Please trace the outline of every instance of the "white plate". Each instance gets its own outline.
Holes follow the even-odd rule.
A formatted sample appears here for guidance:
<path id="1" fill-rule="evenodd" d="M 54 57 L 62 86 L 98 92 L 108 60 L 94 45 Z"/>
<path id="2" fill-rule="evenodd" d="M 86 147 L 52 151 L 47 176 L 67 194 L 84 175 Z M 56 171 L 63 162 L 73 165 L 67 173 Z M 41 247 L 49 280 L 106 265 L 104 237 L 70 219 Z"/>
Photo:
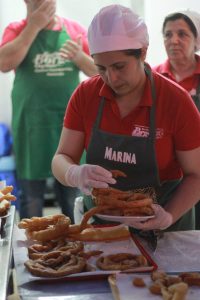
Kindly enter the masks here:
<path id="1" fill-rule="evenodd" d="M 108 215 L 100 214 L 96 214 L 96 216 L 103 220 L 110 221 L 118 222 L 123 223 L 129 222 L 134 220 L 139 221 L 145 221 L 154 217 L 154 215 L 148 216 L 120 216 Z"/>

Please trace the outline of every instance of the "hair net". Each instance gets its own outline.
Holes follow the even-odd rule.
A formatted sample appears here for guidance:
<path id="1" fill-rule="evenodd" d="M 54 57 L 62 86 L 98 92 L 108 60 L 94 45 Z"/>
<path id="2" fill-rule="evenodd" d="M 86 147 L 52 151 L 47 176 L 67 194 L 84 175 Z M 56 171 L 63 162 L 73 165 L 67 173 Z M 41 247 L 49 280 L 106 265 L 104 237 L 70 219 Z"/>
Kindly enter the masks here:
<path id="1" fill-rule="evenodd" d="M 143 20 L 129 8 L 119 5 L 110 5 L 103 8 L 96 14 L 91 23 L 88 29 L 88 38 L 90 53 L 91 55 L 97 53 L 120 50 L 131 49 L 139 49 L 143 47 L 148 47 L 149 41 L 147 27 Z"/>
<path id="2" fill-rule="evenodd" d="M 184 11 L 179 12 L 187 16 L 193 23 L 197 31 L 197 35 L 196 48 L 197 51 L 200 50 L 200 14 L 196 12 L 188 10 Z"/>

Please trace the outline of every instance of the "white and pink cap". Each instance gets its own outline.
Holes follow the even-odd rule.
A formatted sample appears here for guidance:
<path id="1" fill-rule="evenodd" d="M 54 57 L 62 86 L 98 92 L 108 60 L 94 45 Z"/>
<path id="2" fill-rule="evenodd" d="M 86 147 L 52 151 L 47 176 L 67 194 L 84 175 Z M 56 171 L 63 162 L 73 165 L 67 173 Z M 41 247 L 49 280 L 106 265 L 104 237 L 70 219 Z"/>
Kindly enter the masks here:
<path id="1" fill-rule="evenodd" d="M 188 10 L 184 10 L 186 11 L 180 11 L 180 12 L 188 17 L 193 23 L 197 31 L 196 47 L 196 51 L 200 50 L 200 14 L 194 11 Z"/>
<path id="2" fill-rule="evenodd" d="M 113 51 L 131 49 L 139 49 L 144 47 L 148 47 L 149 42 L 149 38 L 148 34 L 147 27 L 142 18 L 135 13 L 129 8 L 125 7 L 121 5 L 110 5 L 103 8 L 96 14 L 91 23 L 88 29 L 88 35 L 89 49 L 91 55 L 99 53 Z"/>

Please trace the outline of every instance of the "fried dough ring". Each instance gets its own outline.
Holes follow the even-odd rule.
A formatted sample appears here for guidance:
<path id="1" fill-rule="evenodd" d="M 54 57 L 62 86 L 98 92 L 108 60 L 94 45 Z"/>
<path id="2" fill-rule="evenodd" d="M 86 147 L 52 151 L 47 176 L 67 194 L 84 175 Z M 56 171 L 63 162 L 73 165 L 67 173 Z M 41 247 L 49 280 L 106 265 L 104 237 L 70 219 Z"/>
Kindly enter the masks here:
<path id="1" fill-rule="evenodd" d="M 18 224 L 18 227 L 21 229 L 28 229 L 31 231 L 36 231 L 40 230 L 45 229 L 50 225 L 55 225 L 58 221 L 62 219 L 66 219 L 69 224 L 69 226 L 71 222 L 69 218 L 63 214 L 56 214 L 58 215 L 54 215 L 43 217 L 33 217 L 29 219 L 27 218 L 22 219 Z"/>
<path id="2" fill-rule="evenodd" d="M 12 192 L 13 190 L 13 186 L 5 186 L 2 190 L 1 188 L 1 193 L 5 195 Z"/>
<path id="3" fill-rule="evenodd" d="M 93 188 L 92 195 L 94 202 L 98 207 L 107 206 L 107 209 L 101 210 L 103 214 L 107 214 L 106 211 L 109 212 L 109 215 L 117 215 L 116 212 L 120 210 L 119 216 L 150 216 L 154 214 L 153 209 L 151 205 L 153 203 L 153 199 L 149 195 L 148 193 L 144 193 L 136 191 L 136 192 L 130 190 L 128 191 L 123 191 L 118 189 L 112 188 Z"/>
<path id="4" fill-rule="evenodd" d="M 99 206 L 93 207 L 88 211 L 84 214 L 83 218 L 80 225 L 81 231 L 88 227 L 87 223 L 92 216 L 109 208 L 111 207 L 107 205 L 108 206 Z"/>
<path id="5" fill-rule="evenodd" d="M 103 251 L 99 250 L 89 250 L 91 251 L 84 252 L 84 251 L 79 253 L 79 256 L 83 257 L 88 260 L 89 258 L 93 256 L 97 256 L 103 253 Z"/>
<path id="6" fill-rule="evenodd" d="M 105 198 L 109 199 L 107 200 L 111 199 L 129 201 L 142 200 L 146 198 L 149 198 L 149 195 L 147 194 L 136 192 L 130 191 L 123 191 L 118 189 L 110 188 L 94 188 L 92 191 L 92 196 L 96 199 L 105 197 L 103 198 L 107 199 Z"/>
<path id="7" fill-rule="evenodd" d="M 154 214 L 154 212 L 151 206 L 146 206 L 142 207 L 137 207 L 127 208 L 123 209 L 123 215 L 126 216 L 150 216 Z"/>
<path id="8" fill-rule="evenodd" d="M 178 276 L 182 279 L 182 281 L 186 283 L 190 286 L 200 286 L 200 274 L 196 272 L 185 272 L 187 273 L 182 273 Z"/>
<path id="9" fill-rule="evenodd" d="M 17 198 L 13 195 L 11 193 L 13 189 L 13 186 L 8 186 L 4 187 L 4 188 L 0 190 L 0 202 L 2 202 L 4 200 L 15 201 L 16 199 Z"/>
<path id="10" fill-rule="evenodd" d="M 60 240 L 52 241 L 48 243 L 34 244 L 33 245 L 28 247 L 29 258 L 34 260 L 40 258 L 42 258 L 44 255 L 49 253 L 53 251 L 57 251 L 66 252 L 72 254 L 76 254 L 84 250 L 84 246 L 83 242 L 79 241 L 69 241 L 61 239 Z"/>
<path id="11" fill-rule="evenodd" d="M 50 253 L 43 256 L 42 259 L 33 260 L 29 260 L 24 263 L 26 267 L 32 275 L 42 277 L 60 277 L 76 273 L 79 273 L 83 271 L 86 266 L 86 259 L 82 257 L 77 256 L 63 252 L 57 251 L 55 251 Z"/>
<path id="12" fill-rule="evenodd" d="M 143 255 L 135 255 L 128 253 L 116 253 L 118 254 L 113 254 L 105 256 L 101 256 L 101 257 L 97 259 L 96 264 L 98 267 L 99 268 L 103 270 L 118 270 L 123 271 L 136 268 L 137 267 L 143 266 L 147 266 L 149 264 L 148 263 L 146 259 Z"/>
<path id="13" fill-rule="evenodd" d="M 126 197 L 130 197 L 133 193 L 132 191 L 123 191 L 118 189 L 112 188 L 93 188 L 92 193 L 93 196 L 97 196 L 101 195 L 108 196 Z"/>
<path id="14" fill-rule="evenodd" d="M 33 240 L 42 241 L 46 241 L 55 240 L 59 238 L 67 235 L 70 222 L 70 219 L 64 215 L 61 215 L 60 217 L 56 219 L 57 221 L 58 222 L 54 223 L 54 217 L 53 215 L 51 219 L 53 224 L 47 227 L 44 229 L 36 231 L 33 231 L 28 228 L 27 230 L 26 228 L 26 233 L 27 237 Z"/>
<path id="15" fill-rule="evenodd" d="M 17 198 L 13 195 L 11 194 L 7 194 L 0 197 L 0 202 L 2 202 L 4 200 L 15 201 L 16 199 Z"/>
<path id="16" fill-rule="evenodd" d="M 106 205 L 111 206 L 115 208 L 131 208 L 142 207 L 150 205 L 154 202 L 153 201 L 151 198 L 145 198 L 140 200 L 130 201 L 131 202 L 127 201 L 109 199 L 109 201 L 108 203 L 108 199 L 102 197 L 98 199 L 96 199 L 96 205 L 100 206 L 101 205 Z"/>
<path id="17" fill-rule="evenodd" d="M 112 177 L 116 178 L 119 177 L 127 177 L 127 176 L 123 171 L 119 170 L 111 170 L 110 172 L 112 173 Z"/>

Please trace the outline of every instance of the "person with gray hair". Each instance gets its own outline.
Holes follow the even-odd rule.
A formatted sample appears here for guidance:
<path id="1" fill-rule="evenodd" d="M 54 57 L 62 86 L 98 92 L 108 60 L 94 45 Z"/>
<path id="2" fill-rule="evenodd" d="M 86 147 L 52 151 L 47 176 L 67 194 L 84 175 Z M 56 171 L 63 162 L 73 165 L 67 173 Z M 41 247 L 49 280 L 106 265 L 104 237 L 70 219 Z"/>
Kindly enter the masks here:
<path id="1" fill-rule="evenodd" d="M 163 23 L 162 30 L 164 42 L 165 47 L 168 58 L 165 62 L 154 67 L 153 69 L 158 72 L 177 83 L 189 92 L 199 110 L 200 110 L 200 57 L 197 53 L 200 49 L 200 14 L 193 11 L 188 10 L 172 13 L 166 16 Z"/>
<path id="2" fill-rule="evenodd" d="M 188 230 L 194 228 L 193 212 L 192 208 L 200 196 L 200 116 L 188 93 L 156 72 L 152 71 L 150 66 L 145 62 L 149 41 L 147 26 L 140 16 L 139 16 L 129 8 L 114 4 L 103 8 L 95 15 L 88 29 L 88 35 L 89 49 L 99 74 L 81 83 L 77 88 L 70 99 L 64 118 L 64 124 L 58 147 L 52 162 L 53 174 L 63 185 L 77 187 L 85 194 L 84 201 L 85 210 L 89 210 L 94 205 L 91 195 L 93 188 L 115 188 L 125 191 L 131 190 L 135 191 L 148 189 L 155 193 L 157 202 L 151 205 L 155 216 L 145 221 L 130 217 L 127 225 L 139 230 Z M 79 161 L 84 148 L 87 152 L 87 164 L 79 165 Z M 126 177 L 113 178 L 111 170 L 119 170 L 126 174 Z M 95 222 L 101 222 L 95 216 Z"/>
<path id="3" fill-rule="evenodd" d="M 188 91 L 199 111 L 200 111 L 200 57 L 197 53 L 200 49 L 200 14 L 194 11 L 186 10 L 172 13 L 166 16 L 163 23 L 162 30 L 164 42 L 165 49 L 168 57 L 165 62 L 160 64 L 153 68 L 153 69 L 161 74 L 166 77 L 175 82 Z M 195 228 L 199 230 L 200 228 L 200 203 L 197 203 L 195 209 L 196 226 Z"/>

